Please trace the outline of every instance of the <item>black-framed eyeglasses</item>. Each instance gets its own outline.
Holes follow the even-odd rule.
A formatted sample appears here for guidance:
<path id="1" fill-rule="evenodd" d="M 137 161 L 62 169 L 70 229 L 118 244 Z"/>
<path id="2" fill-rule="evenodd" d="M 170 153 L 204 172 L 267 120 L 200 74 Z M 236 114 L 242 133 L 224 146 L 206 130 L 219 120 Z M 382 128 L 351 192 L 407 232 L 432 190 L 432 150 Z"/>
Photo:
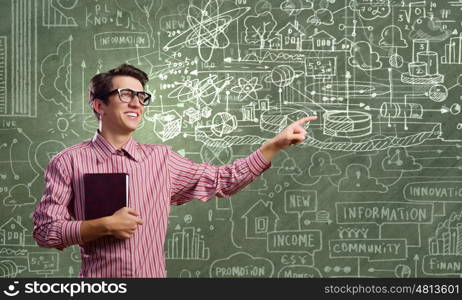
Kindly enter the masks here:
<path id="1" fill-rule="evenodd" d="M 115 89 L 109 92 L 106 96 L 106 97 L 117 92 L 120 100 L 121 101 L 125 103 L 130 103 L 135 97 L 135 95 L 138 99 L 141 105 L 145 106 L 149 105 L 151 98 L 151 94 L 148 93 L 143 91 L 135 91 L 131 89 L 127 88 L 118 88 L 120 89 Z"/>

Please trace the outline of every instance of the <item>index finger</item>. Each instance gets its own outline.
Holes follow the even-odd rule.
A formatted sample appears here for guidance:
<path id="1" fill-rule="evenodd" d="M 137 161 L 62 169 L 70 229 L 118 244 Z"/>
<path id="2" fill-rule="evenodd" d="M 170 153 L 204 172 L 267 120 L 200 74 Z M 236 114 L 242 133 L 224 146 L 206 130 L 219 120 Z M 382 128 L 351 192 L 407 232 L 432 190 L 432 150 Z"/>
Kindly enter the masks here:
<path id="1" fill-rule="evenodd" d="M 299 125 L 303 125 L 311 121 L 313 121 L 317 119 L 317 116 L 310 116 L 303 118 L 295 122 Z"/>

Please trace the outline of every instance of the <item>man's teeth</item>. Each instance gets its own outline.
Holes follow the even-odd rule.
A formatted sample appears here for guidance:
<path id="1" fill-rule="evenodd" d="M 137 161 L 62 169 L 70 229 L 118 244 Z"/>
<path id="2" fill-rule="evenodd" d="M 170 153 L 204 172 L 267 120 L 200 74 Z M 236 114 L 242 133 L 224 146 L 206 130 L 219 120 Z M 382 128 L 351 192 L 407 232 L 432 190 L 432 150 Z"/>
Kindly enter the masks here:
<path id="1" fill-rule="evenodd" d="M 128 116 L 133 117 L 137 117 L 137 114 L 135 113 L 127 113 Z"/>

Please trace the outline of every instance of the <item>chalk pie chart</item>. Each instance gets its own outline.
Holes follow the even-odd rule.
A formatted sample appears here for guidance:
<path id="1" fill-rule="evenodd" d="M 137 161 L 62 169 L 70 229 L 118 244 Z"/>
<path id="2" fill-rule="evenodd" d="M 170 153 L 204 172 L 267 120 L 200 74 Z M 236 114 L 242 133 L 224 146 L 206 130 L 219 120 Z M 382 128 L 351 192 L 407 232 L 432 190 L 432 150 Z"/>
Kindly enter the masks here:
<path id="1" fill-rule="evenodd" d="M 370 114 L 365 112 L 355 111 L 329 111 L 323 114 L 323 133 L 326 135 L 336 137 L 343 137 L 350 138 L 363 137 L 371 134 L 372 130 L 372 119 Z"/>
<path id="2" fill-rule="evenodd" d="M 269 132 L 278 133 L 286 127 L 292 123 L 302 118 L 315 115 L 315 114 L 308 111 L 302 111 L 297 109 L 291 108 L 287 108 L 275 109 L 271 109 L 262 113 L 260 120 L 260 129 Z M 308 122 L 304 127 L 306 128 L 309 124 Z"/>

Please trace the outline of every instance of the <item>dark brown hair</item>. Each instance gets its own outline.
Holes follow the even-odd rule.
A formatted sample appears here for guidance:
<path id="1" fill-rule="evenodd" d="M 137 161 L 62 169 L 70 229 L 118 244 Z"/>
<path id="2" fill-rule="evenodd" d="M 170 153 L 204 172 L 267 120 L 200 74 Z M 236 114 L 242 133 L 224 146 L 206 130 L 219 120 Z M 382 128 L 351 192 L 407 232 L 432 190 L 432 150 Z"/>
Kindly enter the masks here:
<path id="1" fill-rule="evenodd" d="M 107 105 L 109 100 L 108 99 L 108 93 L 113 90 L 112 83 L 113 77 L 118 76 L 129 76 L 139 80 L 144 89 L 146 83 L 149 79 L 147 74 L 143 71 L 131 65 L 127 64 L 123 64 L 119 66 L 106 72 L 100 73 L 96 75 L 90 80 L 89 89 L 89 100 L 90 106 L 96 98 L 100 100 Z M 93 108 L 93 111 L 99 120 L 99 116 Z"/>

